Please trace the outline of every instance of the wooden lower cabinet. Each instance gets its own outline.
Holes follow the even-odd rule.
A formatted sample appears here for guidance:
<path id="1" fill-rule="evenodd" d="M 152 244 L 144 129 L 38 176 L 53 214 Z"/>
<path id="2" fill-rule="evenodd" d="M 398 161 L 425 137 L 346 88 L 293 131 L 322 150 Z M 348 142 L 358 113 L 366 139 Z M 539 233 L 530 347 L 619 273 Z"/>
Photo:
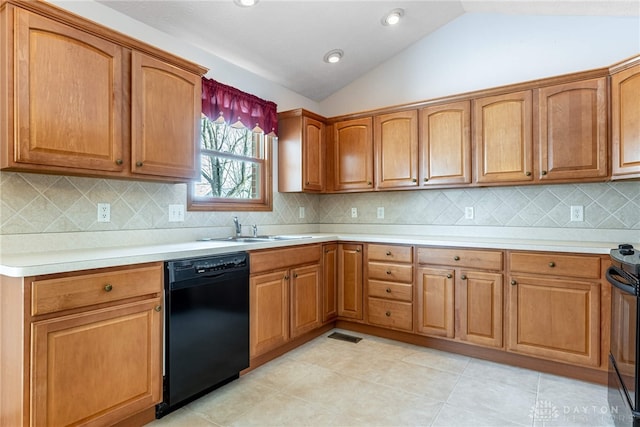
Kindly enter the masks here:
<path id="1" fill-rule="evenodd" d="M 600 284 L 583 281 L 575 281 L 519 275 L 513 275 L 510 282 L 508 307 L 509 331 L 507 342 L 507 350 L 544 358 L 590 366 L 600 366 Z"/>
<path id="2" fill-rule="evenodd" d="M 329 244 L 323 245 L 323 293 L 322 316 L 322 322 L 328 322 L 336 318 L 338 314 L 338 303 L 337 299 L 338 285 L 338 243 Z"/>
<path id="3" fill-rule="evenodd" d="M 90 423 L 111 424 L 152 406 L 161 400 L 162 380 L 161 353 L 162 347 L 160 298 L 154 299 L 35 322 L 32 326 L 32 425 L 48 425 L 57 426 Z"/>
<path id="4" fill-rule="evenodd" d="M 310 245 L 274 250 L 264 250 L 251 253 L 250 300 L 250 357 L 254 358 L 277 348 L 295 338 L 321 326 L 322 322 L 322 267 L 320 263 L 322 258 L 321 245 Z"/>
<path id="5" fill-rule="evenodd" d="M 418 255 L 416 316 L 417 320 L 416 332 L 421 334 L 455 339 L 486 346 L 502 348 L 503 344 L 503 275 L 501 271 L 503 267 L 501 251 L 484 251 L 457 249 L 418 248 Z M 454 264 L 458 265 L 429 265 L 429 263 Z M 478 271 L 483 267 L 487 271 Z"/>
<path id="6" fill-rule="evenodd" d="M 361 320 L 363 319 L 363 284 L 362 267 L 363 263 L 362 244 L 339 244 L 338 251 L 338 316 L 346 318 Z"/>

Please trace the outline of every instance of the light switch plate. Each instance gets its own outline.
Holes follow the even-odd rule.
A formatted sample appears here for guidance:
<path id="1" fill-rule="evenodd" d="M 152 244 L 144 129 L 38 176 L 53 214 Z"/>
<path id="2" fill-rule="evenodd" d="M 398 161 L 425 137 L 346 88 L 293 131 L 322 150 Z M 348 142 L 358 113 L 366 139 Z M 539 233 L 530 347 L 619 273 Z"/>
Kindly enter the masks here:
<path id="1" fill-rule="evenodd" d="M 378 207 L 377 210 L 377 218 L 379 219 L 383 219 L 385 214 L 384 211 L 384 207 Z"/>
<path id="2" fill-rule="evenodd" d="M 465 207 L 465 219 L 473 219 L 474 217 L 474 207 Z"/>
<path id="3" fill-rule="evenodd" d="M 305 207 L 301 206 L 300 208 L 299 206 L 299 218 L 301 219 L 305 218 Z"/>
<path id="4" fill-rule="evenodd" d="M 170 205 L 169 206 L 169 219 L 168 217 L 169 222 L 183 222 L 184 220 L 184 205 L 180 204 L 172 204 Z"/>

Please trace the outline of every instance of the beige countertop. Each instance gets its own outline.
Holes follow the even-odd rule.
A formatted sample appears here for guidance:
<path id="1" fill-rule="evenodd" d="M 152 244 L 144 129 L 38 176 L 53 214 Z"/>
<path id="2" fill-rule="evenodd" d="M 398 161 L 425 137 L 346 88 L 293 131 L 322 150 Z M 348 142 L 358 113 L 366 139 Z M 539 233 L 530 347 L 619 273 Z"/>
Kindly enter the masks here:
<path id="1" fill-rule="evenodd" d="M 0 260 L 0 275 L 20 277 L 125 265 L 213 255 L 238 251 L 245 251 L 333 241 L 342 241 L 451 247 L 478 248 L 514 250 L 563 252 L 594 254 L 606 254 L 619 243 L 566 240 L 562 241 L 526 238 L 502 238 L 455 236 L 387 235 L 382 234 L 346 233 L 303 233 L 304 238 L 276 241 L 254 242 L 233 242 L 216 240 L 204 241 L 192 241 L 172 243 L 149 244 L 134 246 L 119 246 L 95 248 L 69 248 L 62 250 L 37 251 L 25 253 L 2 253 Z"/>

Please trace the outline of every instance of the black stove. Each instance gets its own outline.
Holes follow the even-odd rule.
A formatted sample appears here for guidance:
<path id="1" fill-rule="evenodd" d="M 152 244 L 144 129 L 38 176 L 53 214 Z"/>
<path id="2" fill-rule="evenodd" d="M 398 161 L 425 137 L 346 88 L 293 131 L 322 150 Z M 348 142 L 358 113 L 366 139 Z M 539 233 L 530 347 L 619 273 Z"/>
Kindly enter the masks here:
<path id="1" fill-rule="evenodd" d="M 640 278 L 640 249 L 636 249 L 630 244 L 620 244 L 617 249 L 612 249 L 610 252 L 612 263 L 617 268 L 638 279 Z"/>

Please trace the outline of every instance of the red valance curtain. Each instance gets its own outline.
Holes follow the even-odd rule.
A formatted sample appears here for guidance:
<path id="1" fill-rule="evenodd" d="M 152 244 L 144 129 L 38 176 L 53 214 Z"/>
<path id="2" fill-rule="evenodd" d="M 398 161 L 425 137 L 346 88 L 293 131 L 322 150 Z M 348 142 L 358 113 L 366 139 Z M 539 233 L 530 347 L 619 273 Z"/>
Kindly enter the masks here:
<path id="1" fill-rule="evenodd" d="M 229 86 L 220 83 L 214 80 L 202 77 L 202 113 L 207 116 L 210 120 L 216 120 L 221 114 L 227 123 L 234 123 L 238 120 L 248 128 L 253 128 L 256 124 L 266 133 L 277 134 L 278 125 L 277 120 L 277 105 L 271 101 L 267 101 Z"/>

